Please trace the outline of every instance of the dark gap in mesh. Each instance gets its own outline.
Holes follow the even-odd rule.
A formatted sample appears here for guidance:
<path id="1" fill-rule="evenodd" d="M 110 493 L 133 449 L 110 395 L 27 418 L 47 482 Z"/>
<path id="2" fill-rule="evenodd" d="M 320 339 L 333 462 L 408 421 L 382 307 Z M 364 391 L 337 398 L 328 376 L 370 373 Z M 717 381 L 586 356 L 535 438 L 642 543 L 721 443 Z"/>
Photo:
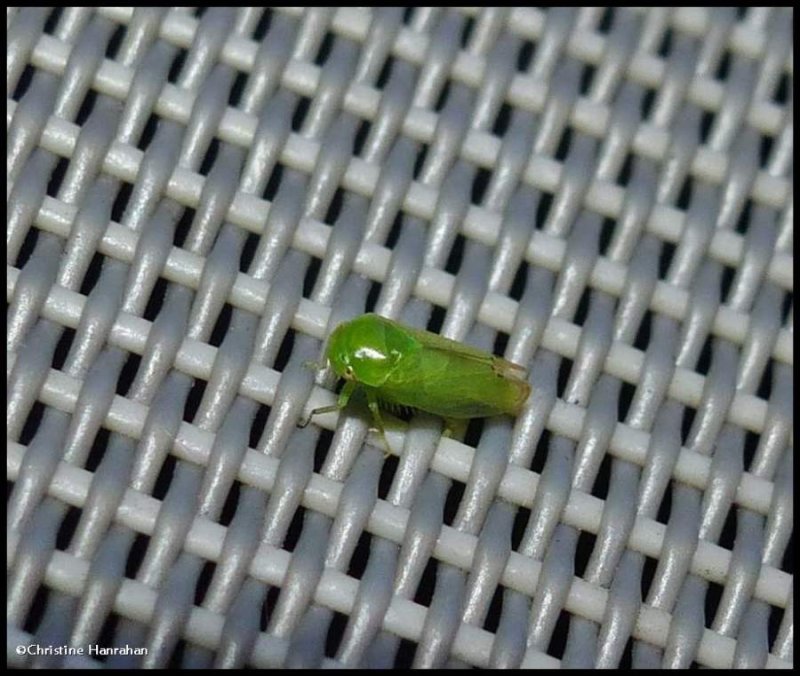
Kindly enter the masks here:
<path id="1" fill-rule="evenodd" d="M 774 145 L 774 141 L 773 137 L 763 134 L 759 134 L 759 168 L 763 170 L 767 167 Z"/>
<path id="2" fill-rule="evenodd" d="M 362 120 L 359 124 L 355 135 L 353 155 L 357 157 L 361 157 L 364 149 L 364 145 L 368 137 L 371 126 L 370 122 L 367 120 Z"/>
<path id="3" fill-rule="evenodd" d="M 455 518 L 464 493 L 465 485 L 459 481 L 453 480 L 447 494 L 443 512 L 443 523 L 449 526 L 453 526 L 453 519 Z"/>
<path id="4" fill-rule="evenodd" d="M 672 496 L 674 488 L 672 482 L 666 487 L 657 511 L 656 518 L 657 522 L 664 524 L 668 524 L 671 512 L 671 508 Z"/>
<path id="5" fill-rule="evenodd" d="M 517 301 L 521 301 L 523 295 L 526 287 L 529 268 L 529 264 L 523 260 L 518 267 L 508 294 L 511 298 Z"/>
<path id="6" fill-rule="evenodd" d="M 102 426 L 93 440 L 89 454 L 84 465 L 84 469 L 90 472 L 95 472 L 100 464 L 106 453 L 110 442 L 110 431 Z"/>
<path id="7" fill-rule="evenodd" d="M 473 17 L 467 16 L 469 17 L 464 17 L 465 19 L 461 32 L 460 39 L 460 45 L 462 49 L 466 48 L 469 44 L 469 40 L 471 39 L 474 29 L 475 25 L 475 21 Z"/>
<path id="8" fill-rule="evenodd" d="M 663 242 L 659 255 L 658 266 L 658 278 L 663 281 L 667 278 L 675 252 L 676 246 L 669 242 Z"/>
<path id="9" fill-rule="evenodd" d="M 428 560 L 412 600 L 428 609 L 432 600 L 436 582 L 436 578 L 438 566 L 438 562 L 436 558 L 431 556 Z"/>
<path id="10" fill-rule="evenodd" d="M 262 195 L 263 199 L 270 202 L 274 200 L 276 196 L 282 180 L 284 168 L 278 161 L 275 165 Z"/>
<path id="11" fill-rule="evenodd" d="M 184 658 L 186 650 L 187 643 L 185 639 L 181 638 L 177 642 L 173 651 L 168 661 L 168 665 L 167 669 L 171 670 L 173 669 L 177 670 L 181 668 L 184 662 Z"/>
<path id="12" fill-rule="evenodd" d="M 246 235 L 241 251 L 239 265 L 239 271 L 243 273 L 247 274 L 251 266 L 261 237 L 249 231 Z"/>
<path id="13" fill-rule="evenodd" d="M 545 192 L 542 193 L 537 205 L 534 224 L 536 229 L 540 229 L 546 223 L 547 217 L 554 201 L 552 194 Z"/>
<path id="14" fill-rule="evenodd" d="M 593 533 L 586 531 L 580 531 L 576 545 L 574 557 L 574 576 L 580 578 L 584 575 L 594 547 L 596 542 L 596 537 Z"/>
<path id="15" fill-rule="evenodd" d="M 471 418 L 468 422 L 464 438 L 464 444 L 477 448 L 482 434 L 485 418 Z"/>
<path id="16" fill-rule="evenodd" d="M 590 306 L 592 290 L 588 287 L 585 287 L 582 292 L 578 303 L 576 307 L 573 319 L 573 323 L 582 328 L 586 321 Z"/>
<path id="17" fill-rule="evenodd" d="M 66 551 L 74 535 L 80 521 L 81 511 L 78 507 L 69 506 L 62 520 L 57 532 L 55 546 L 56 550 L 61 551 Z"/>
<path id="18" fill-rule="evenodd" d="M 563 610 L 559 613 L 559 617 L 553 630 L 549 644 L 546 653 L 560 660 L 563 656 L 566 644 L 566 640 L 569 633 L 570 614 Z"/>
<path id="19" fill-rule="evenodd" d="M 688 406 L 684 408 L 681 427 L 681 445 L 686 446 L 690 434 L 693 422 L 697 412 L 692 408 Z"/>
<path id="20" fill-rule="evenodd" d="M 213 561 L 206 560 L 201 568 L 195 585 L 194 606 L 201 606 L 205 598 L 217 567 Z"/>
<path id="21" fill-rule="evenodd" d="M 733 551 L 737 533 L 737 518 L 738 508 L 736 504 L 731 504 L 728 510 L 724 524 L 717 542 L 718 545 L 728 550 Z"/>
<path id="22" fill-rule="evenodd" d="M 517 55 L 516 68 L 518 72 L 527 73 L 531 65 L 535 51 L 535 44 L 527 39 L 522 41 L 520 48 Z"/>
<path id="23" fill-rule="evenodd" d="M 334 612 L 330 622 L 325 642 L 325 656 L 329 658 L 334 658 L 340 646 L 348 621 L 348 616 L 338 612 Z"/>
<path id="24" fill-rule="evenodd" d="M 59 159 L 52 173 L 49 178 L 47 188 L 46 194 L 51 197 L 58 199 L 58 194 L 70 162 L 65 158 L 59 158 Z"/>
<path id="25" fill-rule="evenodd" d="M 758 387 L 756 391 L 756 396 L 767 401 L 769 400 L 772 390 L 772 376 L 775 361 L 769 360 L 766 364 L 760 379 Z"/>
<path id="26" fill-rule="evenodd" d="M 641 104 L 641 117 L 643 121 L 648 120 L 651 113 L 652 112 L 656 97 L 655 90 L 648 88 L 645 89 Z"/>
<path id="27" fill-rule="evenodd" d="M 385 459 L 383 463 L 379 479 L 378 492 L 378 498 L 386 501 L 393 485 L 399 464 L 398 456 L 392 455 Z M 402 449 L 393 449 L 393 450 L 402 452 Z"/>
<path id="28" fill-rule="evenodd" d="M 302 294 L 304 298 L 310 298 L 312 292 L 321 268 L 321 260 L 313 256 L 311 256 L 305 273 Z"/>
<path id="29" fill-rule="evenodd" d="M 92 291 L 99 280 L 105 258 L 100 252 L 95 252 L 83 278 L 81 283 L 80 290 L 81 295 L 88 296 Z"/>
<path id="30" fill-rule="evenodd" d="M 409 7 L 404 8 L 401 20 L 403 24 L 408 25 L 412 23 L 413 16 L 415 11 L 414 7 L 409 6 Z"/>
<path id="31" fill-rule="evenodd" d="M 207 385 L 206 381 L 200 378 L 194 378 L 193 383 L 190 389 L 184 405 L 183 416 L 183 422 L 192 423 L 202 401 L 205 390 Z"/>
<path id="32" fill-rule="evenodd" d="M 218 519 L 219 524 L 226 527 L 230 525 L 234 518 L 241 499 L 241 493 L 242 485 L 239 480 L 234 480 L 228 492 Z"/>
<path id="33" fill-rule="evenodd" d="M 667 27 L 656 51 L 657 56 L 666 59 L 672 51 L 673 47 L 674 34 L 672 28 Z"/>
<path id="34" fill-rule="evenodd" d="M 291 355 L 294 344 L 296 334 L 294 329 L 289 328 L 286 333 L 282 341 L 273 366 L 274 369 L 279 372 L 283 372 Z"/>
<path id="35" fill-rule="evenodd" d="M 731 63 L 731 54 L 729 50 L 725 49 L 720 59 L 713 77 L 719 81 L 724 83 L 727 79 L 730 73 Z"/>
<path id="36" fill-rule="evenodd" d="M 370 554 L 372 536 L 368 531 L 364 530 L 360 535 L 347 569 L 347 575 L 355 579 L 359 580 L 363 577 Z"/>
<path id="37" fill-rule="evenodd" d="M 251 426 L 248 444 L 250 448 L 257 448 L 264 431 L 271 409 L 271 407 L 263 403 L 259 403 L 258 407 Z"/>
<path id="38" fill-rule="evenodd" d="M 331 31 L 326 31 L 325 35 L 321 43 L 313 62 L 318 66 L 322 66 L 328 59 L 332 50 L 335 36 Z"/>
<path id="39" fill-rule="evenodd" d="M 622 382 L 618 399 L 617 420 L 620 422 L 624 422 L 628 415 L 635 393 L 635 387 L 627 382 Z"/>
<path id="40" fill-rule="evenodd" d="M 694 369 L 696 373 L 704 376 L 707 375 L 712 362 L 714 338 L 710 335 L 705 338 L 705 340 L 696 364 Z"/>
<path id="41" fill-rule="evenodd" d="M 393 56 L 390 53 L 386 58 L 382 66 L 375 83 L 375 88 L 381 91 L 385 87 L 394 68 L 395 60 Z"/>
<path id="42" fill-rule="evenodd" d="M 652 323 L 653 319 L 653 314 L 651 310 L 647 310 L 644 314 L 638 329 L 632 346 L 644 352 L 648 349 L 651 336 Z"/>
<path id="43" fill-rule="evenodd" d="M 465 246 L 465 237 L 460 233 L 456 235 L 445 265 L 445 271 L 453 275 L 457 275 L 463 259 Z"/>
<path id="44" fill-rule="evenodd" d="M 790 78 L 786 72 L 782 72 L 778 80 L 777 85 L 773 94 L 772 99 L 775 104 L 780 106 L 784 106 L 789 102 Z"/>
<path id="45" fill-rule="evenodd" d="M 201 6 L 193 9 L 194 16 L 198 19 L 202 18 L 204 14 L 208 11 L 208 7 Z"/>
<path id="46" fill-rule="evenodd" d="M 595 31 L 602 34 L 609 34 L 614 20 L 617 20 L 621 10 L 609 7 L 605 7 L 602 11 L 599 21 Z"/>
<path id="47" fill-rule="evenodd" d="M 33 76 L 36 71 L 32 66 L 26 65 L 23 70 L 15 87 L 11 97 L 13 100 L 18 102 L 22 100 L 22 99 L 29 89 L 33 79 Z"/>
<path id="48" fill-rule="evenodd" d="M 365 312 L 373 312 L 379 296 L 382 286 L 381 282 L 373 281 L 370 286 L 365 305 Z"/>
<path id="49" fill-rule="evenodd" d="M 229 330 L 232 318 L 233 308 L 229 303 L 224 303 L 220 311 L 208 341 L 208 344 L 218 348 L 223 342 Z"/>
<path id="50" fill-rule="evenodd" d="M 102 647 L 112 647 L 117 633 L 120 617 L 115 612 L 109 612 L 104 619 L 97 641 L 98 645 Z M 105 663 L 106 656 L 102 655 L 97 655 L 95 658 Z"/>
<path id="51" fill-rule="evenodd" d="M 237 71 L 235 78 L 228 97 L 228 104 L 230 107 L 237 108 L 240 102 L 246 86 L 247 80 L 247 74 L 241 71 Z"/>
<path id="52" fill-rule="evenodd" d="M 309 100 L 305 97 L 299 97 L 293 115 L 292 114 L 291 127 L 292 131 L 296 133 L 299 132 L 307 114 L 310 106 Z"/>
<path id="53" fill-rule="evenodd" d="M 177 84 L 180 74 L 182 70 L 188 54 L 187 50 L 181 48 L 177 50 L 170 66 L 167 78 L 167 81 L 172 84 Z"/>
<path id="54" fill-rule="evenodd" d="M 158 129 L 159 119 L 155 114 L 151 114 L 148 119 L 143 129 L 140 137 L 136 145 L 137 148 L 143 152 L 146 152 L 154 138 Z"/>
<path id="55" fill-rule="evenodd" d="M 429 148 L 428 144 L 420 143 L 416 145 L 418 149 L 416 155 L 412 177 L 415 180 L 419 180 L 420 174 L 424 167 Z"/>
<path id="56" fill-rule="evenodd" d="M 493 345 L 493 352 L 495 355 L 502 356 L 505 354 L 507 347 L 509 339 L 509 335 L 502 331 L 498 331 L 495 337 Z"/>
<path id="57" fill-rule="evenodd" d="M 610 218 L 604 218 L 601 224 L 598 248 L 599 255 L 606 256 L 608 252 L 608 248 L 612 240 L 615 231 L 616 221 Z"/>
<path id="58" fill-rule="evenodd" d="M 23 631 L 31 634 L 35 634 L 40 625 L 44 615 L 48 602 L 50 591 L 45 584 L 40 584 L 37 589 L 22 627 Z"/>
<path id="59" fill-rule="evenodd" d="M 94 109 L 95 109 L 97 102 L 97 94 L 94 90 L 89 89 L 84 97 L 75 119 L 74 124 L 80 127 L 84 125 Z"/>
<path id="60" fill-rule="evenodd" d="M 167 493 L 176 469 L 177 459 L 172 455 L 168 453 L 165 457 L 152 491 L 152 497 L 162 502 Z"/>
<path id="61" fill-rule="evenodd" d="M 40 231 L 34 227 L 30 227 L 27 231 L 15 262 L 15 267 L 21 270 L 25 266 L 34 250 L 39 238 Z"/>
<path id="62" fill-rule="evenodd" d="M 554 159 L 559 162 L 565 162 L 571 145 L 573 134 L 572 127 L 568 125 L 563 129 L 554 157 Z"/>
<path id="63" fill-rule="evenodd" d="M 635 156 L 632 152 L 627 152 L 616 180 L 618 185 L 624 188 L 628 188 L 633 172 Z"/>
<path id="64" fill-rule="evenodd" d="M 781 323 L 784 328 L 787 328 L 787 324 L 791 310 L 793 306 L 793 291 L 788 291 L 784 294 L 781 312 Z"/>
<path id="65" fill-rule="evenodd" d="M 396 669 L 402 669 L 409 670 L 412 666 L 417 644 L 408 639 L 401 639 L 398 648 L 393 668 Z"/>
<path id="66" fill-rule="evenodd" d="M 475 174 L 471 188 L 471 201 L 473 204 L 480 205 L 483 200 L 491 178 L 491 172 L 484 168 L 479 168 Z"/>
<path id="67" fill-rule="evenodd" d="M 219 153 L 220 143 L 218 139 L 214 137 L 209 144 L 201 162 L 198 172 L 202 176 L 207 177 L 217 159 Z"/>
<path id="68" fill-rule="evenodd" d="M 141 361 L 141 356 L 135 353 L 128 353 L 127 357 L 118 377 L 115 391 L 118 396 L 126 397 L 138 371 Z"/>
<path id="69" fill-rule="evenodd" d="M 746 199 L 735 225 L 735 231 L 742 235 L 746 235 L 748 231 L 749 227 L 752 222 L 752 218 L 753 202 L 750 198 Z"/>
<path id="70" fill-rule="evenodd" d="M 645 556 L 643 558 L 642 574 L 640 581 L 640 589 L 643 600 L 647 598 L 654 581 L 658 563 L 656 559 Z M 670 490 L 667 490 L 667 494 L 669 494 Z"/>
<path id="71" fill-rule="evenodd" d="M 314 472 L 319 473 L 323 466 L 332 443 L 334 433 L 326 428 L 320 428 L 319 435 L 315 448 L 314 463 Z M 347 415 L 343 411 L 340 415 Z"/>
<path id="72" fill-rule="evenodd" d="M 64 327 L 55 349 L 51 363 L 51 368 L 59 371 L 62 370 L 65 362 L 75 338 L 76 332 L 72 328 Z"/>
<path id="73" fill-rule="evenodd" d="M 545 428 L 542 431 L 537 443 L 531 462 L 529 469 L 535 473 L 541 474 L 544 468 L 551 442 L 551 432 Z"/>
<path id="74" fill-rule="evenodd" d="M 440 333 L 446 313 L 445 309 L 439 306 L 433 306 L 430 318 L 425 329 L 436 334 Z"/>
<path id="75" fill-rule="evenodd" d="M 252 40 L 259 43 L 269 32 L 272 26 L 273 13 L 270 8 L 264 8 L 264 9 L 254 30 L 252 36 Z"/>
<path id="76" fill-rule="evenodd" d="M 483 628 L 488 631 L 494 634 L 498 629 L 500 617 L 502 616 L 502 612 L 504 593 L 504 588 L 499 584 L 495 589 L 483 623 Z"/>
<path id="77" fill-rule="evenodd" d="M 603 458 L 598 468 L 596 477 L 592 483 L 591 490 L 591 495 L 605 501 L 607 498 L 610 484 L 612 464 L 615 460 L 608 452 L 603 455 Z"/>
<path id="78" fill-rule="evenodd" d="M 186 207 L 182 209 L 181 215 L 175 225 L 173 236 L 173 245 L 177 248 L 182 248 L 190 231 L 195 215 L 195 210 L 190 207 Z"/>
<path id="79" fill-rule="evenodd" d="M 260 631 L 265 632 L 279 599 L 280 593 L 280 587 L 270 586 L 269 585 L 263 605 L 261 618 Z"/>
<path id="80" fill-rule="evenodd" d="M 153 323 L 161 311 L 166 295 L 167 285 L 167 281 L 160 276 L 156 281 L 147 303 L 143 316 L 143 318 Z"/>
<path id="81" fill-rule="evenodd" d="M 770 607 L 767 624 L 768 644 L 770 653 L 775 653 L 775 647 L 774 642 L 778 635 L 786 609 L 776 606 L 770 604 L 769 609 Z M 793 573 L 794 568 L 784 569 L 784 571 Z M 790 545 L 787 549 L 787 553 L 793 549 L 790 540 Z"/>
<path id="82" fill-rule="evenodd" d="M 451 81 L 447 79 L 439 94 L 434 105 L 434 113 L 441 113 L 447 101 L 450 94 L 451 88 Z"/>
<path id="83" fill-rule="evenodd" d="M 512 117 L 512 110 L 508 103 L 503 102 L 495 118 L 490 132 L 501 140 L 509 129 Z"/>
<path id="84" fill-rule="evenodd" d="M 335 192 L 333 197 L 324 216 L 323 221 L 328 224 L 335 225 L 341 214 L 344 198 L 344 191 L 339 187 Z"/>
<path id="85" fill-rule="evenodd" d="M 115 197 L 111 212 L 111 220 L 117 223 L 122 223 L 126 209 L 132 193 L 132 186 L 126 182 L 119 183 L 119 188 Z"/>
<path id="86" fill-rule="evenodd" d="M 402 211 L 398 211 L 393 221 L 392 227 L 384 245 L 388 249 L 394 249 L 401 235 L 404 218 Z"/>
<path id="87" fill-rule="evenodd" d="M 44 24 L 43 29 L 44 34 L 54 35 L 57 29 L 58 24 L 64 12 L 65 7 L 55 7 L 48 16 Z"/>
<path id="88" fill-rule="evenodd" d="M 759 435 L 750 431 L 746 431 L 745 434 L 744 445 L 743 464 L 744 470 L 750 472 L 752 468 L 751 466 L 758 448 L 759 440 Z"/>
<path id="89" fill-rule="evenodd" d="M 142 533 L 134 533 L 134 537 L 126 558 L 124 576 L 128 579 L 136 579 L 138 572 L 145 557 L 147 551 L 150 537 Z"/>
<path id="90" fill-rule="evenodd" d="M 564 398 L 569 379 L 570 374 L 573 364 L 572 360 L 566 357 L 561 357 L 559 365 L 557 381 L 557 389 L 556 394 L 558 398 L 562 399 Z"/>
<path id="91" fill-rule="evenodd" d="M 293 552 L 301 535 L 306 511 L 304 507 L 298 506 L 296 511 L 287 530 L 283 545 L 283 549 L 288 552 Z"/>
<path id="92" fill-rule="evenodd" d="M 714 122 L 714 114 L 709 111 L 702 111 L 701 114 L 699 137 L 699 143 L 702 145 L 706 144 Z"/>
<path id="93" fill-rule="evenodd" d="M 723 588 L 718 584 L 711 581 L 707 581 L 704 598 L 704 618 L 705 616 L 704 626 L 711 626 L 718 611 L 722 596 Z"/>
<path id="94" fill-rule="evenodd" d="M 586 63 L 582 63 L 578 94 L 585 97 L 589 92 L 597 70 L 592 64 Z"/>
<path id="95" fill-rule="evenodd" d="M 518 552 L 523 538 L 532 514 L 531 510 L 529 508 L 522 506 L 517 507 L 517 508 L 512 529 L 511 540 L 511 549 Z"/>

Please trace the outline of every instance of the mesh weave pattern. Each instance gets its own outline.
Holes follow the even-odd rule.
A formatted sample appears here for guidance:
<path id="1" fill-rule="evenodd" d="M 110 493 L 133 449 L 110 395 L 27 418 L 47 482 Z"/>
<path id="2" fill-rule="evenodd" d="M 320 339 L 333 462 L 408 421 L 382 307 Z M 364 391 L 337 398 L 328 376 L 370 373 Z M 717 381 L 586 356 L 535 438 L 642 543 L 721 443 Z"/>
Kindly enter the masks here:
<path id="1" fill-rule="evenodd" d="M 8 661 L 15 666 L 182 666 L 775 667 L 792 665 L 793 206 L 792 11 L 788 9 L 367 9 L 351 8 L 9 9 L 7 16 L 7 191 Z M 462 439 L 441 437 L 442 420 L 421 412 L 389 426 L 389 458 L 358 405 L 296 425 L 311 409 L 335 402 L 333 374 L 308 370 L 333 326 L 367 309 L 493 351 L 527 367 L 533 392 L 520 416 L 474 421 Z"/>

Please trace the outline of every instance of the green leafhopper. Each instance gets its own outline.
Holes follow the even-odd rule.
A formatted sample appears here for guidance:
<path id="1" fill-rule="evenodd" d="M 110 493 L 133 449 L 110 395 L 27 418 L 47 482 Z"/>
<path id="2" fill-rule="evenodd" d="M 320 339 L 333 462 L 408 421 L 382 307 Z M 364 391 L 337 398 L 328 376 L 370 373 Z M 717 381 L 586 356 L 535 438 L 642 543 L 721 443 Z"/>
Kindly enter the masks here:
<path id="1" fill-rule="evenodd" d="M 325 355 L 338 376 L 346 381 L 335 405 L 314 409 L 302 426 L 308 423 L 313 415 L 342 409 L 357 389 L 363 390 L 376 425 L 386 443 L 380 408 L 414 408 L 450 419 L 460 420 L 505 414 L 514 415 L 519 413 L 530 392 L 523 367 L 491 354 L 424 330 L 414 329 L 375 314 L 368 313 L 337 326 L 330 336 Z"/>

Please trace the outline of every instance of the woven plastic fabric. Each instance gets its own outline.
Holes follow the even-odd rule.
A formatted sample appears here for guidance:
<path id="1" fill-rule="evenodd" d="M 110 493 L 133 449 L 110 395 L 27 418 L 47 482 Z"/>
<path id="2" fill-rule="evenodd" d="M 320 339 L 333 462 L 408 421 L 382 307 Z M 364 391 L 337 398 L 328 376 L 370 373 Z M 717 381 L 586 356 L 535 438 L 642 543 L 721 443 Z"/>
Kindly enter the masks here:
<path id="1" fill-rule="evenodd" d="M 266 8 L 92 9 L 11 8 L 7 15 L 7 478 L 7 660 L 11 666 L 254 667 L 787 667 L 793 664 L 793 390 L 793 14 L 791 9 Z M 312 409 L 335 402 L 335 376 L 309 368 L 335 324 L 369 310 L 501 354 L 527 368 L 533 391 L 520 416 L 472 421 L 463 435 L 442 436 L 443 420 L 421 412 L 388 422 L 389 457 L 359 402 L 297 426 Z"/>

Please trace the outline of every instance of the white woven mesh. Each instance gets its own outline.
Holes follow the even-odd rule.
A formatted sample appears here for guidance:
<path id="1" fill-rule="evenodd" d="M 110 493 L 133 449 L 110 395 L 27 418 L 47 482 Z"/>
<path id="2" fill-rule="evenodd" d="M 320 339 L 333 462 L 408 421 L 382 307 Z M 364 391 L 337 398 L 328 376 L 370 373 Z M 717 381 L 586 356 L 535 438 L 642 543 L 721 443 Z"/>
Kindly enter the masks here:
<path id="1" fill-rule="evenodd" d="M 24 9 L 7 11 L 8 228 L 7 232 L 8 662 L 17 666 L 672 666 L 790 666 L 792 649 L 793 15 L 789 9 L 207 9 Z M 493 419 L 470 425 L 464 443 L 441 437 L 441 420 L 421 413 L 388 432 L 396 456 L 387 459 L 358 406 L 296 426 L 303 413 L 334 401 L 333 381 L 304 369 L 333 325 L 368 309 L 492 350 L 528 367 L 534 391 L 519 419 Z"/>

